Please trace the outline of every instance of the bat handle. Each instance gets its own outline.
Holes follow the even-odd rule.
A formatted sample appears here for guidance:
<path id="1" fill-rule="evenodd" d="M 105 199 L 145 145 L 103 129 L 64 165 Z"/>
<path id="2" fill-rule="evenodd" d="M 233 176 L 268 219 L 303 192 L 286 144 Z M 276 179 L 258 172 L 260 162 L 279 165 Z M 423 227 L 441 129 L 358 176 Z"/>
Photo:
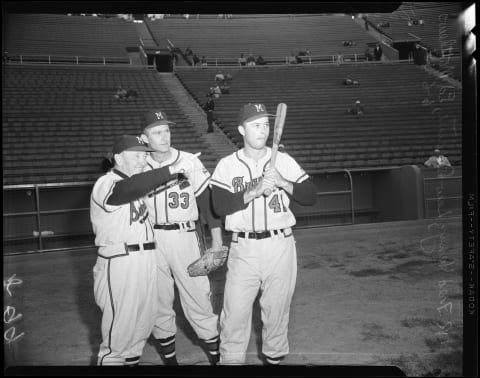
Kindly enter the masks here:
<path id="1" fill-rule="evenodd" d="M 278 147 L 274 145 L 274 150 L 275 150 L 273 158 L 270 163 L 272 165 L 269 165 L 275 167 L 276 155 L 276 151 Z M 272 190 L 269 188 L 268 188 L 264 190 L 263 195 L 267 197 L 272 193 Z"/>

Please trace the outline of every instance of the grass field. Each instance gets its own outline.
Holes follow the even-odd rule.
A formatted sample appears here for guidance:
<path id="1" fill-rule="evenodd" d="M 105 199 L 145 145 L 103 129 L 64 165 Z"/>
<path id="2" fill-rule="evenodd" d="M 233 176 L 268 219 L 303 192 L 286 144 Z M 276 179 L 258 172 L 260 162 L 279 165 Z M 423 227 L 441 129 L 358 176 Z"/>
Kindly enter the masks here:
<path id="1" fill-rule="evenodd" d="M 460 376 L 462 372 L 462 244 L 460 219 L 442 219 L 297 230 L 298 276 L 291 311 L 289 331 L 290 354 L 282 363 L 286 365 L 396 365 L 409 376 Z M 16 311 L 10 322 L 5 324 L 5 330 L 10 332 L 5 344 L 6 364 L 10 366 L 91 365 L 95 363 L 100 341 L 100 311 L 94 302 L 92 269 L 95 262 L 95 250 L 89 250 L 4 257 L 4 284 L 10 278 L 9 292 L 4 289 L 4 306 Z M 180 365 L 208 365 L 206 354 L 199 345 L 177 302 L 177 354 Z M 257 302 L 247 360 L 249 364 L 258 365 L 261 348 L 261 321 Z M 213 305 L 216 313 L 221 311 L 225 270 L 220 270 L 211 275 Z M 141 365 L 162 365 L 161 359 L 150 341 L 146 346 Z"/>

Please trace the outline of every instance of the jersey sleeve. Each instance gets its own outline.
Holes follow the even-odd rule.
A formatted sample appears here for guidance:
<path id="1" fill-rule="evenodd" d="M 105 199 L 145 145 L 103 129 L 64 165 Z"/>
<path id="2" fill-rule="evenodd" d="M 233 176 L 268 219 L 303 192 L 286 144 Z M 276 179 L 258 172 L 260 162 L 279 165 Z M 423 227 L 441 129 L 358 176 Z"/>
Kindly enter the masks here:
<path id="1" fill-rule="evenodd" d="M 193 174 L 189 179 L 193 185 L 195 196 L 198 197 L 208 186 L 210 178 L 210 174 L 208 170 L 204 166 L 198 157 L 192 155 L 191 157 L 193 165 L 193 170 L 194 168 Z"/>
<path id="2" fill-rule="evenodd" d="M 291 156 L 286 153 L 279 153 L 278 157 L 281 157 L 276 165 L 278 171 L 285 179 L 294 183 L 300 183 L 308 179 L 310 177 Z"/>
<path id="3" fill-rule="evenodd" d="M 234 191 L 233 187 L 231 183 L 231 178 L 230 176 L 231 168 L 228 167 L 227 160 L 222 159 L 217 165 L 213 174 L 210 181 L 210 184 L 229 191 L 229 192 L 233 193 Z"/>
<path id="4" fill-rule="evenodd" d="M 114 177 L 108 174 L 98 179 L 92 191 L 92 199 L 95 204 L 101 208 L 106 212 L 112 212 L 118 209 L 121 206 L 113 205 L 109 205 L 107 202 L 111 195 L 116 184 Z"/>

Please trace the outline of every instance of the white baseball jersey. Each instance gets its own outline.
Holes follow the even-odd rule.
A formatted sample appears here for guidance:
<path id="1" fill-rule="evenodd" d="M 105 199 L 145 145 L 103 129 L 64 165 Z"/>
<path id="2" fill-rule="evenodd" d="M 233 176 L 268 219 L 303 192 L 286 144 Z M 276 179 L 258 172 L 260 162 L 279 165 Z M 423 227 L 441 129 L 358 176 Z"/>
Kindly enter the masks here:
<path id="1" fill-rule="evenodd" d="M 193 171 L 187 181 L 182 181 L 175 183 L 177 179 L 173 180 L 158 188 L 147 196 L 145 200 L 152 220 L 155 224 L 176 223 L 180 222 L 193 221 L 198 220 L 198 210 L 195 198 L 199 196 L 207 187 L 210 179 L 210 174 L 197 157 L 190 153 L 171 148 L 172 154 L 171 158 L 161 163 L 157 162 L 150 156 L 147 157 L 147 165 L 145 170 L 149 170 L 170 165 L 182 159 L 190 159 L 193 165 Z M 176 184 L 169 188 L 170 184 Z"/>
<path id="2" fill-rule="evenodd" d="M 107 201 L 111 194 L 116 182 L 123 179 L 113 169 L 98 179 L 94 186 L 91 197 L 90 216 L 95 235 L 95 243 L 99 248 L 100 256 L 104 247 L 122 243 L 132 244 L 141 243 L 154 240 L 154 235 L 152 226 L 148 218 L 148 212 L 147 207 L 144 201 L 140 199 L 118 206 L 108 205 Z"/>
<path id="3" fill-rule="evenodd" d="M 290 199 L 283 189 L 276 188 L 268 197 L 261 196 L 250 202 L 245 209 L 226 216 L 225 229 L 236 232 L 257 232 L 292 227 L 296 222 L 295 218 L 289 207 Z M 271 149 L 267 146 L 267 153 L 258 162 L 247 157 L 242 149 L 220 160 L 211 178 L 211 184 L 227 190 L 233 193 L 242 192 L 258 182 L 258 179 L 262 176 L 270 161 Z M 300 184 L 310 176 L 298 165 L 295 160 L 286 153 L 278 152 L 275 166 L 278 171 L 286 180 Z"/>

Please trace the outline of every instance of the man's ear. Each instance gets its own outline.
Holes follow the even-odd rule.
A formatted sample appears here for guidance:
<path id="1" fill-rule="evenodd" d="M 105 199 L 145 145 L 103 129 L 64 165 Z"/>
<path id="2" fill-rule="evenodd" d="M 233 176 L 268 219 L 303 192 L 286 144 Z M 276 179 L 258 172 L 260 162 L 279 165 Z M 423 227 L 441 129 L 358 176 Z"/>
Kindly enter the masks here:
<path id="1" fill-rule="evenodd" d="M 238 128 L 239 133 L 243 136 L 245 136 L 245 127 L 243 125 L 239 125 Z"/>
<path id="2" fill-rule="evenodd" d="M 141 138 L 143 141 L 144 142 L 147 144 L 148 144 L 148 137 L 144 134 L 146 133 L 142 132 L 141 137 Z"/>
<path id="3" fill-rule="evenodd" d="M 115 165 L 119 165 L 120 166 L 122 165 L 123 157 L 122 153 L 118 153 L 120 154 L 114 154 L 112 159 L 112 163 Z"/>

